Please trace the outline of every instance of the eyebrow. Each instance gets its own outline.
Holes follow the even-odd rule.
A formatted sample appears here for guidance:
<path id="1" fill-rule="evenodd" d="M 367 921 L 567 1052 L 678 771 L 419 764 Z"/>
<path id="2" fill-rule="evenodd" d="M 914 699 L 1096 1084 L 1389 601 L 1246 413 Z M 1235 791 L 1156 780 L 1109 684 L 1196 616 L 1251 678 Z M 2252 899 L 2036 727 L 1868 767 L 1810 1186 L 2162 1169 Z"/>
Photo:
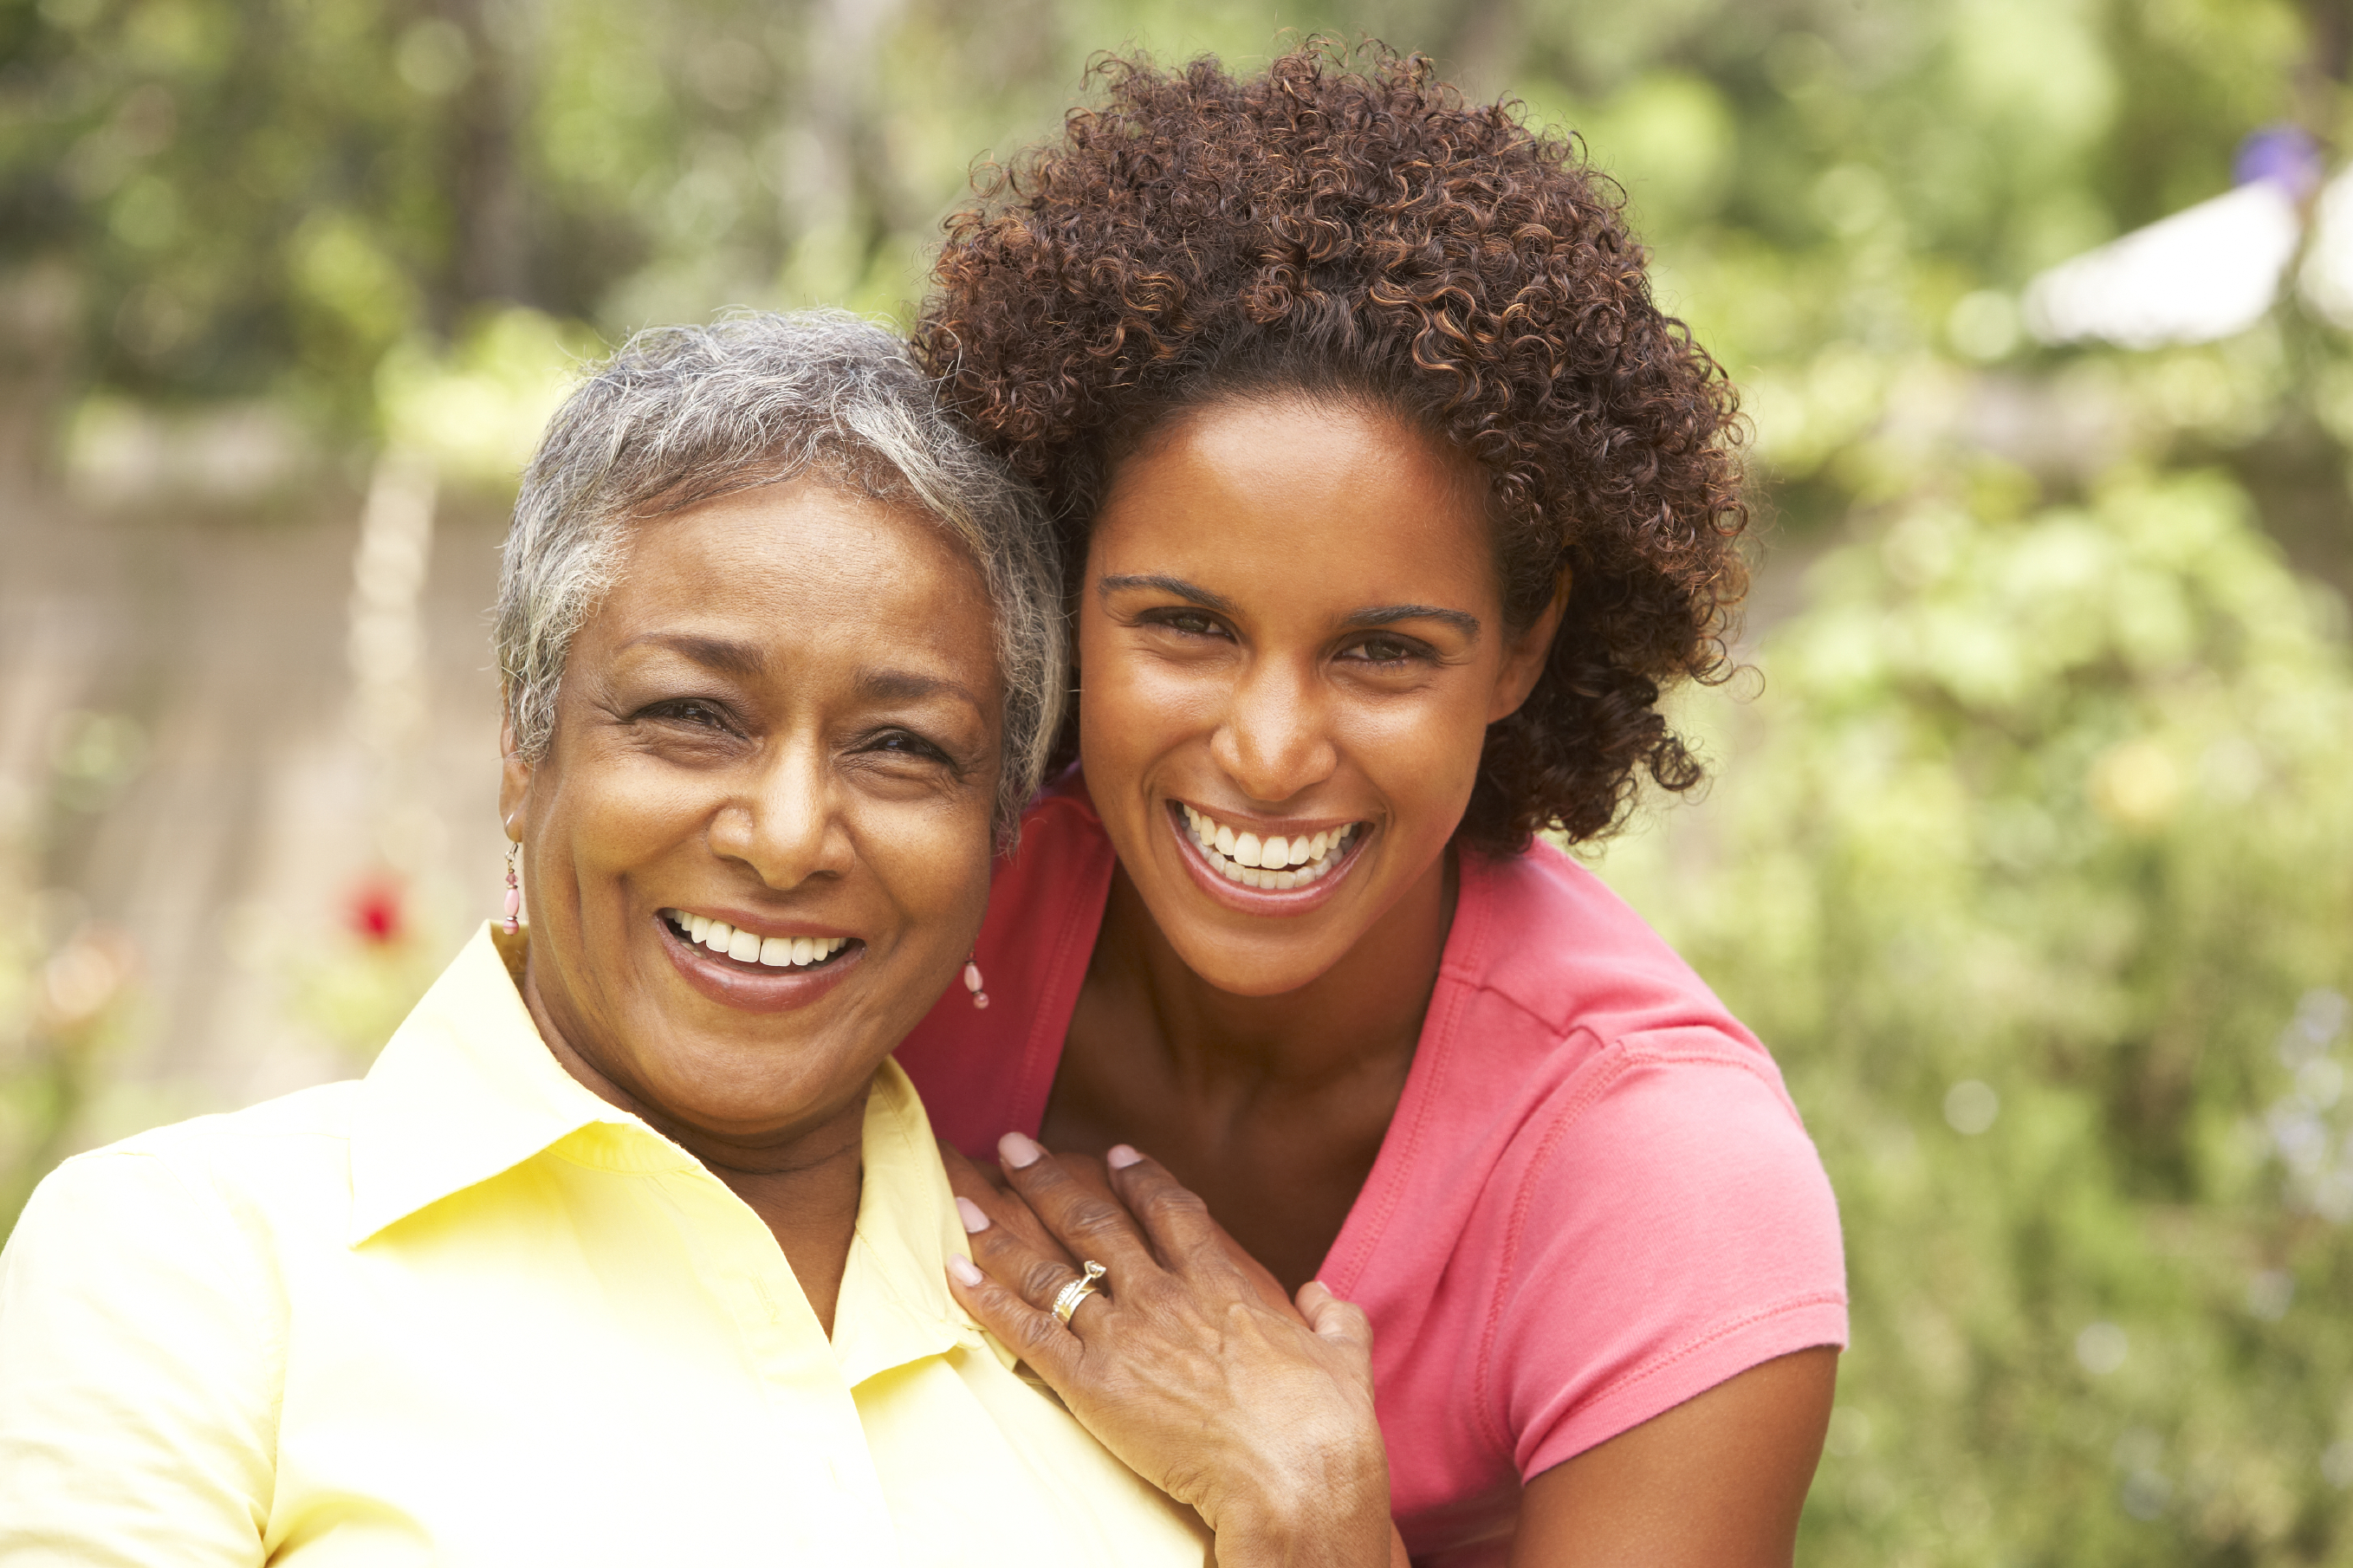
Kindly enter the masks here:
<path id="1" fill-rule="evenodd" d="M 768 665 L 764 652 L 757 645 L 695 634 L 654 632 L 628 639 L 624 647 L 650 645 L 664 647 L 710 669 L 748 681 L 763 676 Z M 985 706 L 970 687 L 954 679 L 904 669 L 885 668 L 860 671 L 855 688 L 861 698 L 878 701 L 905 701 L 940 695 L 954 697 L 978 710 Z"/>
<path id="2" fill-rule="evenodd" d="M 1464 611 L 1417 604 L 1359 607 L 1342 617 L 1342 624 L 1348 626 L 1383 626 L 1413 620 L 1434 620 L 1452 627 L 1467 638 L 1475 640 L 1482 630 L 1480 618 Z M 1232 616 L 1240 609 L 1227 597 L 1180 578 L 1155 574 L 1107 575 L 1099 581 L 1098 593 L 1106 597 L 1115 592 L 1137 589 L 1155 589 Z"/>
<path id="3" fill-rule="evenodd" d="M 766 662 L 763 651 L 755 645 L 718 637 L 692 634 L 653 632 L 633 637 L 621 646 L 626 648 L 648 644 L 666 648 L 706 668 L 744 679 L 754 679 L 765 671 Z"/>
<path id="4" fill-rule="evenodd" d="M 1098 584 L 1099 595 L 1106 597 L 1116 592 L 1138 589 L 1155 589 L 1230 615 L 1239 614 L 1239 606 L 1227 597 L 1180 578 L 1162 574 L 1107 575 Z"/>
<path id="5" fill-rule="evenodd" d="M 1430 605 L 1408 604 L 1361 608 L 1345 617 L 1345 624 L 1354 626 L 1377 626 L 1415 620 L 1434 620 L 1452 627 L 1468 639 L 1474 640 L 1481 635 L 1482 624 L 1478 617 L 1464 611 Z"/>
<path id="6" fill-rule="evenodd" d="M 979 710 L 985 705 L 971 689 L 955 679 L 902 669 L 881 668 L 862 670 L 857 678 L 856 688 L 861 697 L 877 701 L 906 701 L 944 695 L 956 699 Z"/>

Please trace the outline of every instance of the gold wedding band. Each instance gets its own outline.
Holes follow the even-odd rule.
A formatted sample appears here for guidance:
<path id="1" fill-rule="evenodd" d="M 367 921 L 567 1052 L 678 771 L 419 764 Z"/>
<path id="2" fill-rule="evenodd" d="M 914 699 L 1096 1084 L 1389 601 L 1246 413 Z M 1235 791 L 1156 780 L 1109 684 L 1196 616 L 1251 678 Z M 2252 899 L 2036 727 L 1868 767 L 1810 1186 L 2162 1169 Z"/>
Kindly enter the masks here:
<path id="1" fill-rule="evenodd" d="M 1057 1320 L 1067 1327 L 1079 1304 L 1088 1296 L 1098 1291 L 1097 1281 L 1106 1274 L 1105 1266 L 1089 1258 L 1084 1265 L 1084 1273 L 1066 1285 L 1054 1300 L 1051 1310 Z"/>

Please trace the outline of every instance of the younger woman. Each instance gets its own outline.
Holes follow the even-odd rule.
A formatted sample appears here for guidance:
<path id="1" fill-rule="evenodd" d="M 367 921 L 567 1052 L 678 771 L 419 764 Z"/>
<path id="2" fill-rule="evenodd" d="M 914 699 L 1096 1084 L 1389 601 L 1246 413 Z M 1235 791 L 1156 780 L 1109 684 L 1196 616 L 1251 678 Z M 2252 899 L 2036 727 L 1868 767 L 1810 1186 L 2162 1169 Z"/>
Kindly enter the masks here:
<path id="1" fill-rule="evenodd" d="M 1315 1279 L 1369 1312 L 1394 1517 L 1417 1561 L 1727 1564 L 1788 1563 L 1845 1333 L 1842 1264 L 1832 1195 L 1770 1057 L 1642 921 L 1539 832 L 1589 841 L 1619 822 L 1640 773 L 1683 791 L 1700 772 L 1657 708 L 1669 684 L 1722 671 L 1726 617 L 1743 585 L 1733 397 L 1713 363 L 1651 300 L 1642 251 L 1568 142 L 1432 83 L 1424 62 L 1379 55 L 1363 76 L 1313 50 L 1239 81 L 1205 60 L 1176 74 L 1115 62 L 1105 102 L 1016 164 L 951 229 L 918 338 L 953 413 L 1046 491 L 1062 530 L 1080 692 L 1071 768 L 1028 814 L 1018 857 L 1000 866 L 976 957 L 989 1006 L 955 989 L 899 1052 L 950 1142 L 994 1152 L 1069 1257 L 987 1186 L 965 1188 L 975 1256 L 993 1279 L 960 1293 L 1101 1431 L 1185 1420 L 1207 1466 L 1250 1467 L 1286 1418 L 1282 1380 L 1238 1374 L 1221 1304 L 1250 1291 L 1246 1273 L 1162 1266 L 1194 1199 L 1289 1289 Z M 1144 1236 L 1039 1147 L 1106 1156 Z M 1047 1311 L 1086 1256 L 1111 1265 L 1099 1295 L 1060 1322 Z"/>

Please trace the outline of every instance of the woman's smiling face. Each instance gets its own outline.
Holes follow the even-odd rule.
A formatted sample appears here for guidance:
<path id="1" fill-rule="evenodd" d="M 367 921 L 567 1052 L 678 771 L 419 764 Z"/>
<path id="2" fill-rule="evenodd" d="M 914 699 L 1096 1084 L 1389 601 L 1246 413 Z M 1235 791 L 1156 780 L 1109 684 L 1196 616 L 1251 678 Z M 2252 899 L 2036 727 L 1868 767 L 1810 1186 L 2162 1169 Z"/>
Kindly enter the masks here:
<path id="1" fill-rule="evenodd" d="M 844 1110 L 942 990 L 978 929 L 987 892 L 1003 713 L 987 601 L 978 570 L 930 521 L 807 479 L 737 493 L 635 526 L 615 584 L 571 643 L 548 752 L 534 765 L 509 757 L 502 805 L 522 837 L 531 910 L 530 982 L 547 1019 L 562 1040 L 658 1123 L 733 1141 L 786 1142 Z"/>
<path id="2" fill-rule="evenodd" d="M 1082 751 L 1089 789 L 1126 870 L 1162 932 L 1196 973 L 1230 994 L 1274 995 L 1326 972 L 1419 879 L 1434 875 L 1472 793 L 1486 728 L 1525 700 L 1557 622 L 1558 606 L 1516 637 L 1507 632 L 1480 472 L 1396 417 L 1353 403 L 1294 395 L 1224 401 L 1179 416 L 1116 468 L 1092 530 L 1078 617 Z"/>

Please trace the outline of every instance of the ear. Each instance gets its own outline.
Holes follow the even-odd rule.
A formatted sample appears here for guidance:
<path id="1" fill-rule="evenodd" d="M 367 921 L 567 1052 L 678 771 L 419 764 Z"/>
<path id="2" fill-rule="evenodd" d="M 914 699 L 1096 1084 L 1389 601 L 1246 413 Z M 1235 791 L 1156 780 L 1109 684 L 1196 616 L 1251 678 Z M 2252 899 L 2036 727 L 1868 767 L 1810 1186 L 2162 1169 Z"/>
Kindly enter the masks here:
<path id="1" fill-rule="evenodd" d="M 501 763 L 499 812 L 511 841 L 521 842 L 522 833 L 519 825 L 524 816 L 533 773 L 533 767 L 519 754 L 512 716 L 502 717 L 500 731 Z"/>
<path id="2" fill-rule="evenodd" d="M 1572 573 L 1565 565 L 1559 572 L 1552 597 L 1540 616 L 1508 645 L 1493 689 L 1485 721 L 1491 724 L 1513 714 L 1525 702 L 1545 668 L 1565 612 L 1572 583 Z"/>

